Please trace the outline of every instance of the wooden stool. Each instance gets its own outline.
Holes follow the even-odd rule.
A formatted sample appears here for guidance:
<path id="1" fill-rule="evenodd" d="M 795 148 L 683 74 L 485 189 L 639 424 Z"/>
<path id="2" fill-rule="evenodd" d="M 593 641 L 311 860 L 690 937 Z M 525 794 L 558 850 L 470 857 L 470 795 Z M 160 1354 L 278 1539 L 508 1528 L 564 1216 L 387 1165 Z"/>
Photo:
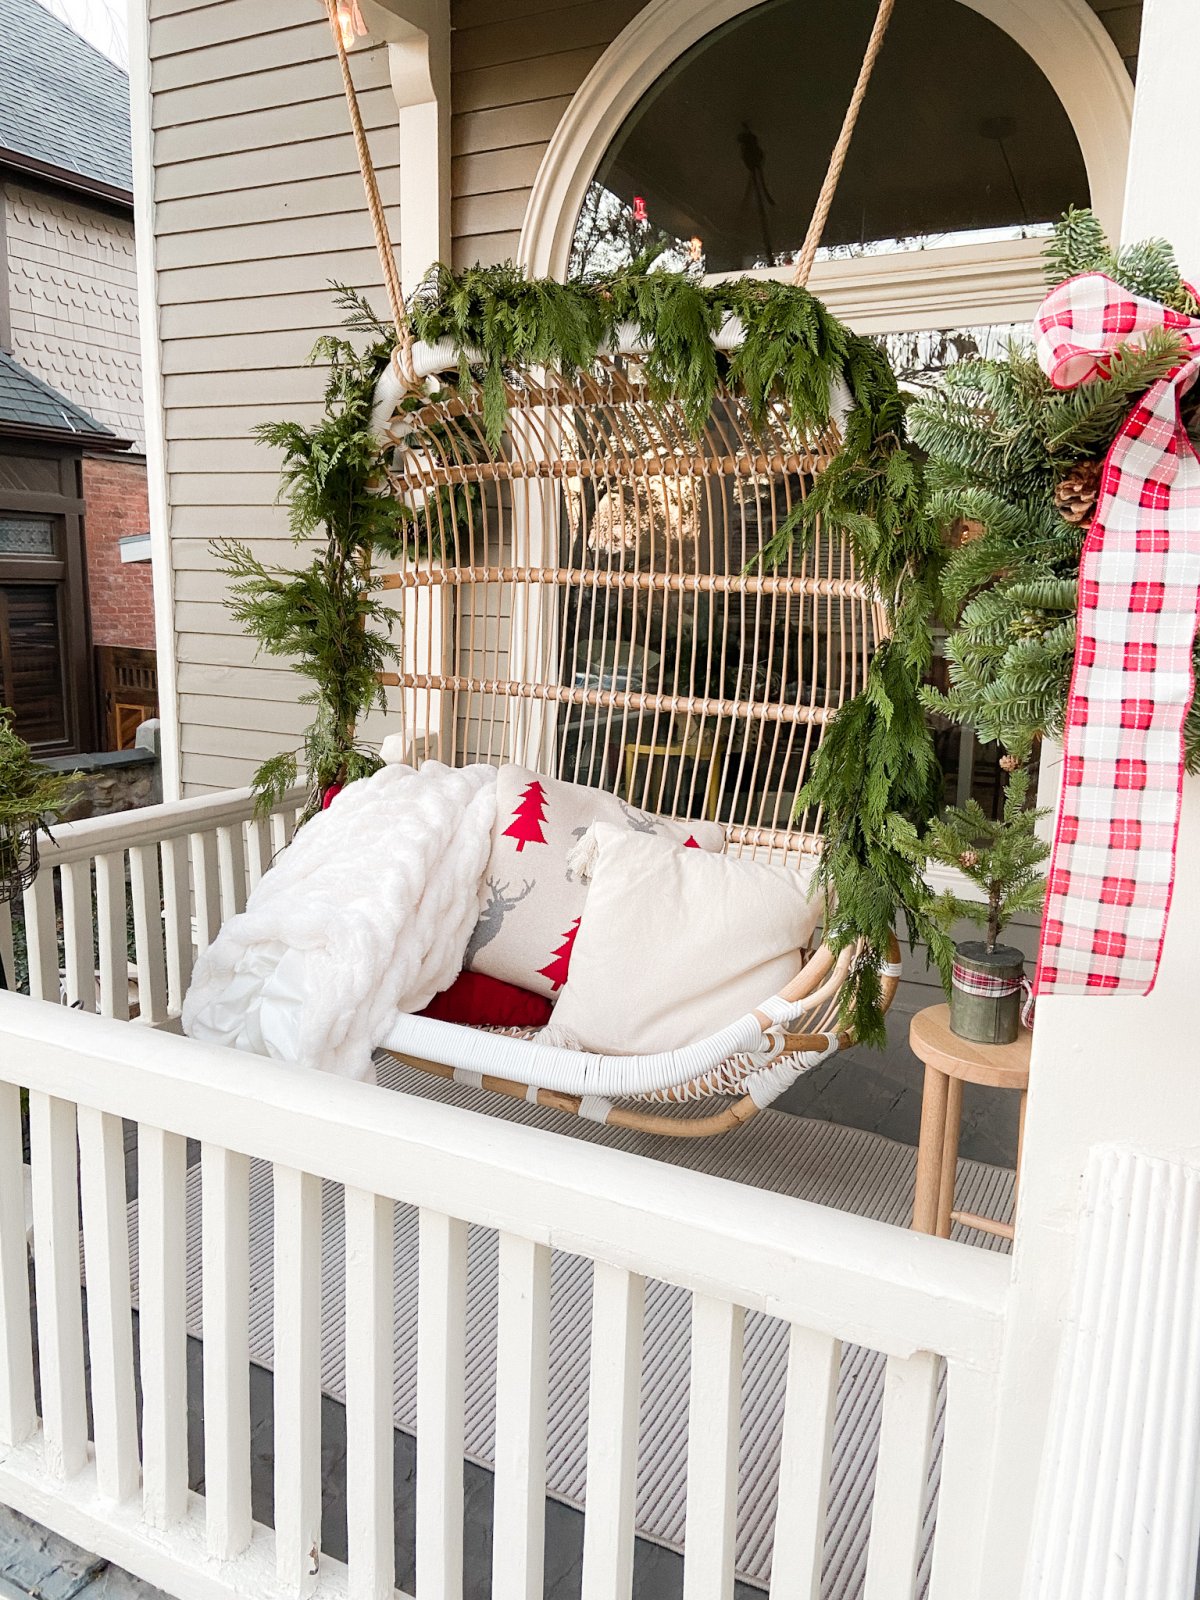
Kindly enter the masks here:
<path id="1" fill-rule="evenodd" d="M 913 1017 L 910 1028 L 910 1047 L 925 1067 L 912 1228 L 947 1238 L 953 1221 L 1011 1240 L 1014 1226 L 972 1213 L 953 1209 L 964 1081 L 1021 1093 L 1017 1170 L 1019 1178 L 1032 1034 L 1023 1027 L 1016 1041 L 1007 1045 L 985 1045 L 960 1038 L 950 1030 L 947 1004 L 926 1008 Z"/>

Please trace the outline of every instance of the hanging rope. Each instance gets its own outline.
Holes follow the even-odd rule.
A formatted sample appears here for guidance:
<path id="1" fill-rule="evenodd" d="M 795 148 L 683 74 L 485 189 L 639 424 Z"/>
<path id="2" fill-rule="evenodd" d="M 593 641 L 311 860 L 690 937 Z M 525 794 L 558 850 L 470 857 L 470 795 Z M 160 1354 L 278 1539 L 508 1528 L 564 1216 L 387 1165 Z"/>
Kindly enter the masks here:
<path id="1" fill-rule="evenodd" d="M 810 277 L 819 245 L 824 232 L 858 117 L 877 60 L 883 45 L 895 0 L 881 0 L 852 97 L 848 106 L 840 133 L 832 152 L 829 165 L 793 274 L 793 282 L 800 287 L 806 286 Z"/>
<path id="2" fill-rule="evenodd" d="M 339 60 L 352 131 L 383 276 L 397 333 L 397 352 L 403 376 L 411 383 L 413 338 L 374 167 L 369 148 L 339 20 L 337 0 L 324 0 Z M 887 30 L 896 0 L 881 0 L 860 70 L 793 273 L 793 283 L 802 287 L 807 285 L 835 195 L 858 118 Z"/>
<path id="3" fill-rule="evenodd" d="M 403 377 L 411 383 L 413 376 L 413 337 L 372 158 L 370 152 L 338 15 L 337 0 L 324 0 L 340 65 L 353 136 L 384 282 L 397 334 L 397 349 Z"/>

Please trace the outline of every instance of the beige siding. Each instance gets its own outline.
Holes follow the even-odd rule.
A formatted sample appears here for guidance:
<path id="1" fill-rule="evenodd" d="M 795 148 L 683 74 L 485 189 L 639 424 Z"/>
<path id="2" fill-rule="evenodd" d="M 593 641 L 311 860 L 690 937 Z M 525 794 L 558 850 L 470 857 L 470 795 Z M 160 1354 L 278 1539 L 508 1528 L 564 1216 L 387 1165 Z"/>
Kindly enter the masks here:
<path id="1" fill-rule="evenodd" d="M 0 189 L 7 235 L 12 354 L 22 364 L 138 448 L 143 446 L 142 400 L 132 217 L 10 182 Z"/>
<path id="2" fill-rule="evenodd" d="M 306 360 L 316 337 L 335 324 L 330 279 L 364 288 L 382 311 L 384 300 L 336 63 L 322 13 L 281 0 L 227 0 L 201 5 L 182 0 L 151 0 L 151 41 L 157 261 L 184 792 L 245 783 L 260 759 L 295 744 L 309 717 L 297 701 L 302 681 L 270 660 L 260 660 L 226 610 L 226 584 L 211 546 L 214 539 L 241 538 L 266 560 L 295 561 L 285 509 L 275 504 L 279 461 L 251 435 L 257 424 L 282 416 L 311 421 L 318 411 L 322 377 Z M 353 68 L 394 237 L 398 234 L 398 136 L 385 50 L 358 51 Z"/>
<path id="3" fill-rule="evenodd" d="M 261 660 L 230 617 L 212 540 L 242 538 L 267 559 L 293 559 L 286 512 L 275 504 L 278 464 L 251 437 L 256 424 L 280 416 L 312 419 L 319 400 L 321 375 L 305 365 L 312 342 L 331 325 L 330 278 L 366 288 L 382 309 L 382 294 L 336 67 L 323 18 L 283 0 L 150 0 L 157 259 L 184 792 L 246 782 L 258 760 L 294 742 L 306 719 L 295 675 Z M 457 0 L 453 13 L 453 215 L 455 261 L 499 260 L 514 254 L 530 188 L 554 127 L 593 62 L 637 9 L 637 0 L 561 5 L 552 0 Z M 358 52 L 353 68 L 395 238 L 398 233 L 397 131 L 384 51 Z"/>
<path id="4" fill-rule="evenodd" d="M 640 0 L 590 0 L 581 4 L 557 4 L 552 0 L 453 0 L 452 71 L 452 229 L 455 266 L 514 257 L 530 189 L 550 138 L 571 98 L 601 53 L 640 9 Z"/>
<path id="5" fill-rule="evenodd" d="M 286 513 L 275 504 L 276 464 L 250 437 L 254 426 L 273 417 L 312 418 L 319 400 L 320 375 L 304 364 L 313 339 L 331 325 L 330 278 L 367 288 L 381 309 L 383 299 L 336 67 L 319 7 L 296 7 L 293 0 L 150 0 L 157 257 L 185 792 L 245 782 L 257 761 L 293 741 L 301 721 L 294 705 L 298 679 L 260 662 L 229 616 L 210 541 L 224 536 L 245 539 L 269 559 L 291 556 Z M 452 228 L 455 265 L 513 257 L 535 173 L 558 122 L 595 60 L 641 7 L 637 0 L 452 0 Z M 395 235 L 398 189 L 396 112 L 383 51 L 357 53 L 354 64 L 369 136 Z M 1136 53 L 1140 6 L 1091 0 L 1130 65 Z"/>

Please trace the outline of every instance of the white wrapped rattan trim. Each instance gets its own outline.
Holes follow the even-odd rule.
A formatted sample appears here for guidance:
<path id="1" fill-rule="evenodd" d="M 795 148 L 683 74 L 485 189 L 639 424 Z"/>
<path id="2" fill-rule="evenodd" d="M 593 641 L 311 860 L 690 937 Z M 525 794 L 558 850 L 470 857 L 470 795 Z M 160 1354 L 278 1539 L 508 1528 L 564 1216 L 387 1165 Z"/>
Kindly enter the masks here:
<path id="1" fill-rule="evenodd" d="M 825 1049 L 799 1052 L 784 1056 L 770 1066 L 752 1073 L 745 1082 L 744 1091 L 760 1111 L 765 1109 L 801 1076 L 819 1065 L 839 1051 L 838 1035 L 832 1034 Z"/>
<path id="2" fill-rule="evenodd" d="M 380 1042 L 382 1048 L 453 1066 L 456 1080 L 467 1081 L 460 1073 L 491 1074 L 563 1093 L 621 1098 L 679 1086 L 712 1070 L 733 1055 L 748 1055 L 767 1064 L 778 1050 L 780 1039 L 765 1034 L 754 1012 L 706 1039 L 674 1051 L 638 1056 L 618 1056 L 572 1051 L 524 1040 L 508 1038 L 421 1016 L 403 1015 Z"/>
<path id="3" fill-rule="evenodd" d="M 605 1124 L 612 1107 L 612 1102 L 602 1097 L 591 1095 L 586 1095 L 581 1097 L 578 1114 L 586 1120 L 590 1120 L 600 1124 Z"/>
<path id="4" fill-rule="evenodd" d="M 372 431 L 381 434 L 395 415 L 398 406 L 410 390 L 394 359 L 381 374 L 376 386 L 371 421 Z M 421 382 L 439 373 L 458 368 L 459 356 L 452 341 L 446 338 L 433 345 L 418 340 L 412 347 L 413 372 L 416 379 Z M 830 387 L 830 417 L 842 433 L 854 401 L 845 380 L 840 375 Z M 626 323 L 619 328 L 616 352 L 606 345 L 600 354 L 638 357 L 647 354 L 647 347 L 635 325 Z M 715 349 L 728 354 L 740 347 L 744 340 L 745 330 L 740 318 L 729 316 L 713 338 Z M 469 347 L 465 353 L 468 363 L 477 366 L 484 361 L 483 353 Z"/>

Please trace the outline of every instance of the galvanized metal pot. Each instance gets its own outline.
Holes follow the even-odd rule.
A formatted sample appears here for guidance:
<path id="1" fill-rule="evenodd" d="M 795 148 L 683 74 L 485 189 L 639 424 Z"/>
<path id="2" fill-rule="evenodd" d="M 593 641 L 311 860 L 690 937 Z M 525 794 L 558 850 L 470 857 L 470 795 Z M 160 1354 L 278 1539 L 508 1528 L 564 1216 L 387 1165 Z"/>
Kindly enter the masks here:
<path id="1" fill-rule="evenodd" d="M 965 1039 L 986 1044 L 1005 1044 L 1015 1042 L 1019 1032 L 1024 964 L 1023 952 L 1013 947 L 999 946 L 989 953 L 983 941 L 971 941 L 956 947 L 949 1007 L 951 1031 Z"/>

